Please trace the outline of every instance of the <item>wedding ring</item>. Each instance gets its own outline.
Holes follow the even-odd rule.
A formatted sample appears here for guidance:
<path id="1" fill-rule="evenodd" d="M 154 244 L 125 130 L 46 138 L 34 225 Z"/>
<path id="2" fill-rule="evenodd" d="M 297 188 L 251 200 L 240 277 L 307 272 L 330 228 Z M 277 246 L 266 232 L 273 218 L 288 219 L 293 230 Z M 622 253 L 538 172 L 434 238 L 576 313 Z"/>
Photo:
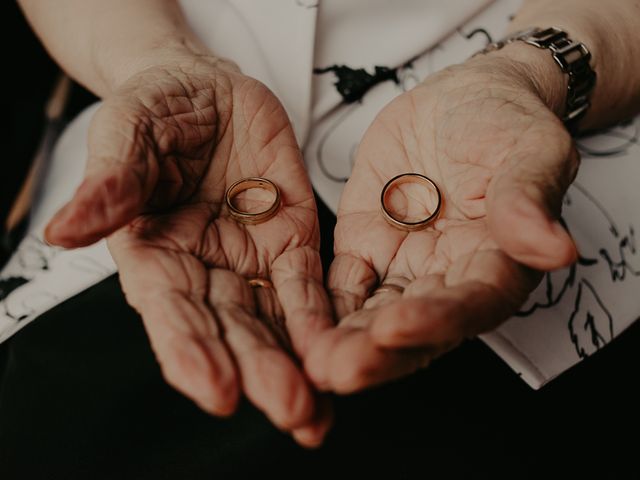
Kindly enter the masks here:
<path id="1" fill-rule="evenodd" d="M 427 227 L 429 223 L 436 219 L 441 209 L 442 196 L 440 191 L 436 184 L 429 178 L 423 175 L 416 173 L 405 173 L 396 176 L 387 182 L 382 191 L 381 196 L 381 210 L 384 217 L 390 224 L 396 228 L 406 231 L 416 231 L 421 230 Z M 414 222 L 408 222 L 400 220 L 394 217 L 387 206 L 387 202 L 389 195 L 393 188 L 406 183 L 414 183 L 421 184 L 430 189 L 434 190 L 437 195 L 437 203 L 433 212 L 427 217 L 421 220 Z"/>
<path id="2" fill-rule="evenodd" d="M 258 177 L 248 177 L 237 181 L 230 186 L 225 193 L 225 201 L 231 215 L 236 221 L 245 224 L 256 224 L 264 222 L 276 215 L 281 205 L 281 196 L 280 191 L 276 184 L 266 178 Z M 254 213 L 241 210 L 233 204 L 233 199 L 242 192 L 253 188 L 258 188 L 270 191 L 274 194 L 274 199 L 271 205 L 265 210 Z"/>
<path id="3" fill-rule="evenodd" d="M 379 293 L 385 293 L 394 292 L 402 294 L 404 291 L 404 287 L 394 284 L 389 283 L 387 284 L 383 284 L 380 286 L 375 290 L 374 291 L 372 295 L 373 296 L 377 295 Z"/>
<path id="4" fill-rule="evenodd" d="M 255 288 L 273 288 L 273 285 L 271 281 L 267 279 L 259 278 L 253 278 L 248 280 L 248 283 L 250 287 Z"/>

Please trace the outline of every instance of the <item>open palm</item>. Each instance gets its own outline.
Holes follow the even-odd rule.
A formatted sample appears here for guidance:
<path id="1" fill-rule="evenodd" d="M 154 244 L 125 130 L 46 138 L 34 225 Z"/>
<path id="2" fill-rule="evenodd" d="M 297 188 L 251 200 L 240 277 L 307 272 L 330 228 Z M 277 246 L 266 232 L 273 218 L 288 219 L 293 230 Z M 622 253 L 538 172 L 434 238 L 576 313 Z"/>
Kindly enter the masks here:
<path id="1" fill-rule="evenodd" d="M 154 67 L 132 78 L 104 103 L 92 122 L 89 141 L 89 160 L 85 180 L 71 201 L 51 220 L 46 233 L 48 241 L 71 248 L 89 244 L 109 234 L 109 247 L 118 266 L 123 289 L 130 304 L 140 312 L 166 380 L 212 413 L 223 415 L 233 413 L 242 392 L 282 430 L 291 430 L 302 444 L 318 443 L 330 425 L 331 409 L 326 398 L 316 395 L 295 358 L 304 355 L 315 335 L 332 324 L 329 301 L 322 285 L 317 218 L 313 195 L 288 117 L 277 98 L 261 83 L 239 73 L 236 67 L 200 56 L 178 65 Z M 275 217 L 259 225 L 243 225 L 233 220 L 224 206 L 224 191 L 237 179 L 264 176 L 280 187 L 283 206 Z M 249 190 L 238 201 L 243 209 L 260 210 L 273 201 L 263 191 Z M 247 281 L 252 278 L 270 279 L 275 288 L 252 288 Z"/>
<path id="2" fill-rule="evenodd" d="M 364 136 L 357 153 L 354 169 L 341 199 L 335 236 L 335 259 L 329 274 L 329 286 L 340 322 L 337 328 L 322 333 L 306 360 L 305 366 L 318 388 L 346 393 L 411 373 L 466 338 L 493 328 L 514 313 L 541 278 L 540 270 L 555 269 L 575 261 L 577 249 L 558 221 L 562 196 L 577 171 L 578 159 L 569 135 L 555 115 L 549 111 L 536 94 L 512 77 L 505 77 L 502 82 L 463 65 L 447 69 L 394 100 L 381 111 Z M 380 213 L 380 192 L 390 178 L 410 171 L 431 177 L 442 191 L 443 203 L 439 218 L 426 229 L 409 233 L 390 226 Z M 411 221 L 428 216 L 435 206 L 434 197 L 410 188 L 391 197 L 395 212 Z M 372 296 L 374 289 L 387 282 L 404 288 L 403 292 L 388 290 Z"/>

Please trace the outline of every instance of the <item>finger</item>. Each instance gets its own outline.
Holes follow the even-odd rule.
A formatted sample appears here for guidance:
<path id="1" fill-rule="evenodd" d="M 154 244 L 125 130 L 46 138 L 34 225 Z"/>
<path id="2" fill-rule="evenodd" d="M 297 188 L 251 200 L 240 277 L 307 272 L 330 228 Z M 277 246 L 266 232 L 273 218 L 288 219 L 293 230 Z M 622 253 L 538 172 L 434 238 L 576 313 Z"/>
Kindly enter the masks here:
<path id="1" fill-rule="evenodd" d="M 286 251 L 279 256 L 272 264 L 272 279 L 285 315 L 287 329 L 290 335 L 295 352 L 301 357 L 305 356 L 310 346 L 315 340 L 319 333 L 333 326 L 333 319 L 331 306 L 322 279 L 322 269 L 320 256 L 317 250 L 309 246 L 305 246 Z"/>
<path id="2" fill-rule="evenodd" d="M 351 393 L 408 375 L 428 365 L 432 356 L 431 352 L 427 349 L 384 349 L 375 344 L 367 328 L 339 327 L 323 333 L 321 338 L 315 343 L 305 361 L 305 370 L 317 388 L 322 391 L 333 391 L 339 394 Z M 369 315 L 372 311 L 360 311 L 355 314 Z"/>
<path id="3" fill-rule="evenodd" d="M 252 293 L 247 281 L 235 273 L 219 269 L 215 269 L 210 272 L 211 284 L 209 300 L 220 321 L 225 333 L 225 339 L 235 358 L 240 373 L 243 391 L 252 403 L 267 415 L 276 426 L 283 430 L 291 430 L 308 424 L 315 415 L 315 405 L 313 393 L 305 377 L 290 356 L 286 354 L 278 343 L 269 327 L 255 316 Z"/>
<path id="4" fill-rule="evenodd" d="M 406 277 L 400 276 L 388 276 L 383 279 L 380 286 L 374 290 L 364 303 L 362 309 L 368 309 L 377 308 L 381 306 L 397 300 L 402 297 L 404 289 L 411 285 L 410 281 Z"/>
<path id="5" fill-rule="evenodd" d="M 229 416 L 236 410 L 240 395 L 240 390 L 236 370 L 228 349 L 221 338 L 219 329 L 207 305 L 202 301 L 179 292 L 165 292 L 156 298 L 151 297 L 139 307 L 147 333 L 164 377 L 168 383 L 188 397 L 192 399 L 204 410 L 215 415 Z M 195 335 L 191 328 L 184 329 L 185 322 L 191 325 L 205 325 L 207 330 Z"/>
<path id="6" fill-rule="evenodd" d="M 291 339 L 287 331 L 285 321 L 285 316 L 276 292 L 274 288 L 265 286 L 256 285 L 252 287 L 255 302 L 256 316 L 264 322 L 269 328 L 281 347 L 293 356 L 294 353 Z"/>
<path id="7" fill-rule="evenodd" d="M 419 297 L 427 295 L 434 291 L 437 291 L 445 288 L 445 274 L 429 274 L 416 279 L 408 285 L 406 287 L 403 293 L 405 297 Z"/>
<path id="8" fill-rule="evenodd" d="M 468 284 L 459 285 L 438 293 L 419 298 L 404 298 L 377 311 L 373 323 L 371 334 L 377 345 L 387 348 L 429 347 L 436 349 L 450 349 L 464 339 L 493 328 L 509 317 L 514 312 L 514 305 L 500 292 L 494 287 L 478 282 L 473 282 Z"/>
<path id="9" fill-rule="evenodd" d="M 576 175 L 579 163 L 579 156 L 569 137 L 559 141 L 548 141 L 535 150 L 526 150 L 514 153 L 505 171 L 495 176 L 487 190 L 487 215 L 489 227 L 498 245 L 513 258 L 533 268 L 544 270 L 553 270 L 572 264 L 578 258 L 577 248 L 570 235 L 562 225 L 559 219 L 564 194 Z"/>
<path id="10" fill-rule="evenodd" d="M 167 382 L 192 399 L 206 411 L 219 415 L 229 415 L 236 408 L 240 395 L 240 384 L 234 363 L 222 336 L 221 330 L 206 301 L 208 286 L 207 272 L 199 261 L 190 255 L 151 247 L 135 240 L 124 233 L 111 237 L 109 247 L 119 269 L 120 280 L 128 301 L 141 315 L 152 347 Z M 189 291 L 176 290 L 177 285 L 190 285 Z"/>
<path id="11" fill-rule="evenodd" d="M 293 430 L 292 434 L 295 440 L 301 445 L 307 448 L 317 448 L 322 444 L 327 434 L 333 425 L 335 419 L 333 405 L 331 397 L 325 394 L 321 394 L 316 396 L 317 400 L 316 414 L 309 424 L 303 427 Z"/>
<path id="12" fill-rule="evenodd" d="M 312 344 L 316 328 L 321 331 L 332 326 L 330 306 L 327 310 L 326 315 L 327 322 L 324 326 L 315 324 L 318 319 L 317 311 L 313 306 L 313 295 L 308 298 L 308 288 L 305 284 L 308 280 L 301 280 L 299 276 L 288 268 L 284 268 L 281 262 L 275 261 L 272 275 L 273 279 L 282 279 L 282 283 L 278 280 L 273 280 L 282 295 L 290 295 L 293 300 L 289 317 L 289 328 L 294 331 L 293 337 L 297 339 L 296 328 L 300 329 L 299 335 L 302 340 Z M 333 424 L 334 419 L 332 401 L 327 395 L 316 395 L 316 412 L 314 417 L 305 425 L 292 431 L 293 438 L 302 446 L 309 448 L 315 448 L 319 447 Z M 270 327 L 280 342 L 281 346 L 292 356 L 296 355 L 293 345 L 285 324 L 285 315 L 276 294 L 275 289 L 259 287 L 253 289 L 258 311 L 262 319 L 268 319 Z M 315 272 L 315 277 L 312 281 L 311 290 L 318 284 L 324 297 L 324 303 L 327 307 L 329 302 L 321 282 L 321 268 Z M 302 255 L 313 255 L 314 250 L 309 248 L 310 251 Z M 301 352 L 306 348 L 297 347 Z M 311 332 L 306 332 L 307 327 Z M 304 320 L 309 318 L 310 322 Z"/>
<path id="13" fill-rule="evenodd" d="M 96 114 L 92 122 L 89 135 L 89 154 L 85 178 L 70 201 L 51 219 L 45 231 L 45 238 L 49 243 L 69 248 L 89 245 L 113 232 L 127 223 L 140 213 L 145 203 L 150 197 L 158 180 L 158 168 L 154 150 L 143 137 L 143 127 L 136 119 L 127 119 L 121 111 L 110 106 L 103 106 Z"/>
<path id="14" fill-rule="evenodd" d="M 407 289 L 402 299 L 376 311 L 371 325 L 371 335 L 377 345 L 387 348 L 427 347 L 439 351 L 448 350 L 464 339 L 492 329 L 511 316 L 524 301 L 541 277 L 539 273 L 518 264 L 501 252 L 489 250 L 477 253 L 470 257 L 463 257 L 452 265 L 446 277 L 439 275 L 430 275 L 418 280 Z"/>
<path id="15" fill-rule="evenodd" d="M 328 284 L 331 297 L 338 320 L 361 308 L 378 279 L 376 272 L 363 258 L 349 253 L 338 253 L 331 264 L 328 276 Z"/>

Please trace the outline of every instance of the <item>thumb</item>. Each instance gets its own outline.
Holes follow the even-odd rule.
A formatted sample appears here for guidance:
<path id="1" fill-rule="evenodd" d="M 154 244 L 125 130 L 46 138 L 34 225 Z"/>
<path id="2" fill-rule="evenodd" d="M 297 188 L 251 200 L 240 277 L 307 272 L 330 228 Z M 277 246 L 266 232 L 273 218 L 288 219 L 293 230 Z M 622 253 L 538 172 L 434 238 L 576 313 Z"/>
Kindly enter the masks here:
<path id="1" fill-rule="evenodd" d="M 500 248 L 517 261 L 535 269 L 548 271 L 565 267 L 575 262 L 578 256 L 577 248 L 572 238 L 560 221 L 560 215 L 564 194 L 575 177 L 579 164 L 579 155 L 572 141 L 567 141 L 565 145 L 553 145 L 548 142 L 537 151 L 530 150 L 515 154 L 503 172 L 495 176 L 487 190 L 487 215 L 489 228 Z"/>
<path id="2" fill-rule="evenodd" d="M 140 213 L 156 186 L 158 174 L 154 150 L 143 137 L 142 121 L 135 117 L 127 119 L 121 109 L 115 109 L 105 104 L 96 114 L 92 121 L 89 133 L 89 156 L 84 179 L 71 200 L 57 212 L 49 222 L 44 232 L 45 240 L 51 244 L 69 248 L 82 247 L 93 243 L 115 231 L 128 223 Z"/>

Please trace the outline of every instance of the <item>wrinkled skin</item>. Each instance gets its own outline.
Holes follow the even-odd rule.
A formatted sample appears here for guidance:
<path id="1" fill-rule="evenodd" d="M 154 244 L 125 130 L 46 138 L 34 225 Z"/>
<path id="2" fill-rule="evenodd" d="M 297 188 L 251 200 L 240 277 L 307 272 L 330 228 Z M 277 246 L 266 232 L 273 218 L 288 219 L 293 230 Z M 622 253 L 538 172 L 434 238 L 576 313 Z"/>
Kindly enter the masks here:
<path id="1" fill-rule="evenodd" d="M 201 56 L 151 68 L 131 78 L 106 100 L 93 119 L 89 136 L 89 160 L 85 179 L 72 200 L 51 221 L 45 233 L 49 242 L 67 247 L 85 246 L 109 235 L 108 246 L 118 266 L 126 299 L 141 315 L 152 346 L 167 381 L 207 411 L 219 415 L 231 415 L 243 393 L 282 430 L 291 431 L 298 442 L 311 447 L 321 442 L 333 419 L 329 398 L 316 394 L 296 358 L 304 357 L 314 337 L 332 325 L 331 307 L 322 283 L 317 216 L 313 195 L 288 117 L 277 98 L 261 83 L 240 73 L 235 65 Z M 283 206 L 275 217 L 259 225 L 243 225 L 231 219 L 224 203 L 224 191 L 239 178 L 263 175 L 277 184 L 282 192 Z M 255 211 L 265 208 L 272 199 L 254 188 L 238 199 L 238 206 Z M 255 277 L 272 279 L 275 289 L 251 289 L 246 280 Z"/>
<path id="2" fill-rule="evenodd" d="M 412 90 L 396 98 L 380 112 L 364 136 L 357 153 L 354 169 L 340 202 L 335 238 L 335 259 L 327 279 L 340 325 L 321 334 L 305 360 L 305 368 L 319 389 L 348 393 L 410 374 L 469 337 L 494 328 L 516 311 L 541 279 L 540 270 L 551 270 L 571 264 L 578 255 L 572 239 L 558 222 L 562 197 L 577 172 L 579 160 L 570 137 L 558 118 L 542 102 L 530 84 L 511 67 L 484 69 L 475 61 L 437 73 Z M 380 192 L 388 179 L 405 172 L 417 172 L 432 178 L 442 191 L 443 203 L 439 218 L 424 230 L 408 233 L 390 226 L 380 213 Z M 389 199 L 396 214 L 414 221 L 432 211 L 436 200 L 401 188 Z M 405 287 L 404 292 L 383 292 L 371 296 L 376 287 L 385 282 Z"/>

